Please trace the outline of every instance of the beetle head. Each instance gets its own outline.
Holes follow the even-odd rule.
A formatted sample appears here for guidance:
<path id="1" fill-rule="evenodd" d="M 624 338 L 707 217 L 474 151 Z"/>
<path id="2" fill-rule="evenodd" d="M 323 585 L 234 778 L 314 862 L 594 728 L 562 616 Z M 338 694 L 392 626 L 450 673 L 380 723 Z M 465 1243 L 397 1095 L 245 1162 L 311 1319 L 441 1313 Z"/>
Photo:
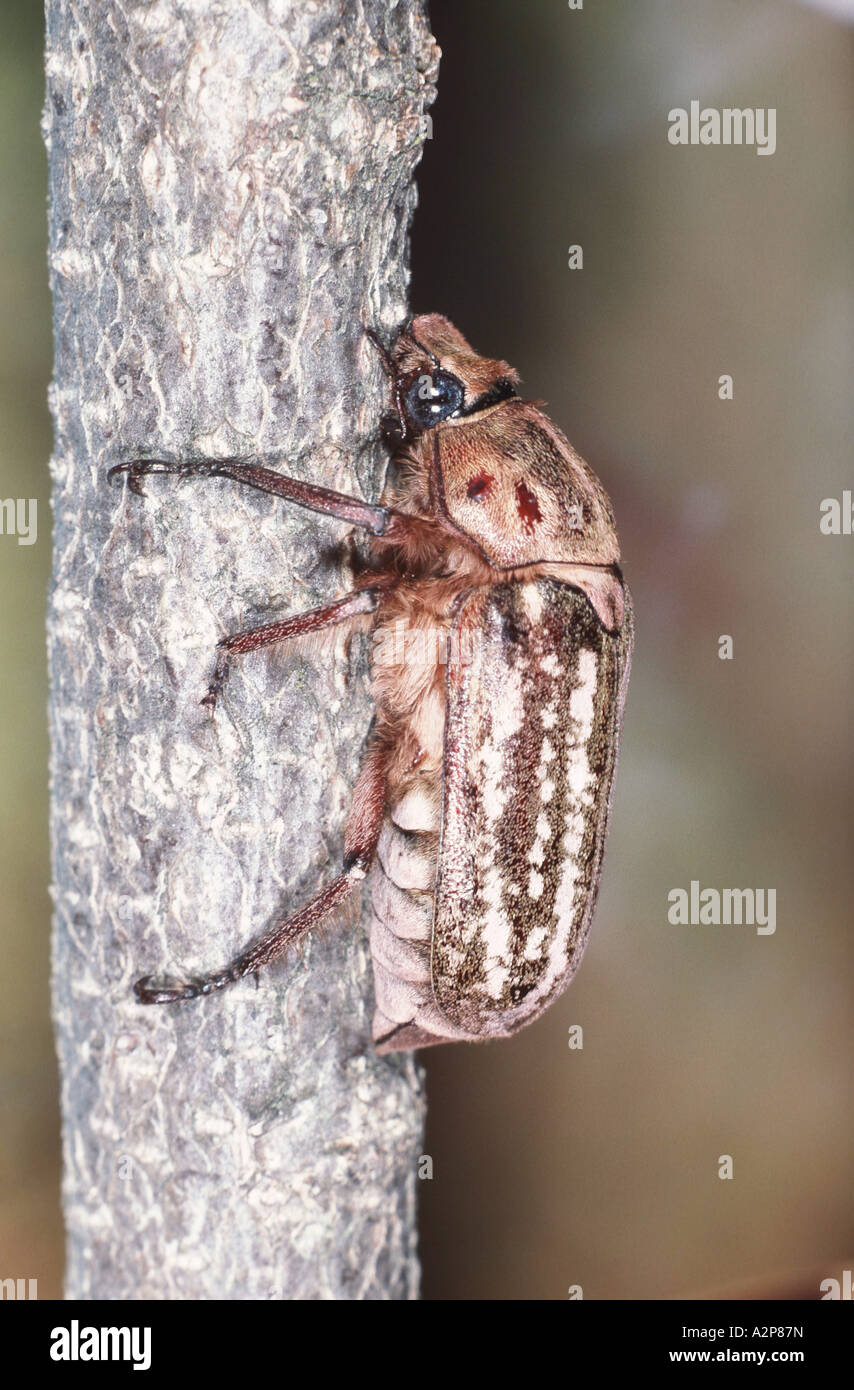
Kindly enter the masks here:
<path id="1" fill-rule="evenodd" d="M 597 478 L 536 404 L 518 399 L 518 373 L 505 362 L 479 356 L 447 317 L 433 314 L 418 316 L 401 332 L 387 353 L 375 338 L 391 380 L 396 412 L 384 421 L 387 440 L 394 446 L 411 443 L 434 431 L 432 445 L 423 457 L 432 460 L 431 488 L 436 508 L 476 544 L 488 561 L 503 568 L 546 561 L 609 565 L 619 561 L 619 547 L 609 500 Z"/>
<path id="2" fill-rule="evenodd" d="M 463 419 L 515 395 L 519 376 L 509 364 L 480 357 L 449 320 L 437 313 L 417 317 L 398 335 L 389 352 L 382 348 L 374 334 L 370 335 L 382 354 L 385 366 L 391 378 L 399 428 L 389 432 L 402 440 L 413 439 L 448 419 Z"/>

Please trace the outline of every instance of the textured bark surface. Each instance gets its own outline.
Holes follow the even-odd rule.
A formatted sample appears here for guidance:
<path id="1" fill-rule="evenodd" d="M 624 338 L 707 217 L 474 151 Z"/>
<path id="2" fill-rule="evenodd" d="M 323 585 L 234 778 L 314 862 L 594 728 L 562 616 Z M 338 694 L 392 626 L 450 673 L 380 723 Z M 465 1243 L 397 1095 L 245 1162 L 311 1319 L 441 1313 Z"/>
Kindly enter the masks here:
<path id="1" fill-rule="evenodd" d="M 408 1298 L 418 1293 L 413 1216 L 423 1099 L 412 1058 L 376 1058 L 369 1041 L 373 991 L 366 939 L 355 913 L 310 941 L 299 956 L 206 1001 L 144 1010 L 131 995 L 138 974 L 215 968 L 339 870 L 342 824 L 370 716 L 360 643 L 311 656 L 253 654 L 237 667 L 215 717 L 200 707 L 219 636 L 320 602 L 348 588 L 341 526 L 223 481 L 148 480 L 144 502 L 104 483 L 108 464 L 135 455 L 256 455 L 287 472 L 361 495 L 375 496 L 383 462 L 375 426 L 386 399 L 381 369 L 362 331 L 368 323 L 389 332 L 406 314 L 407 225 L 438 57 L 420 0 L 144 0 L 49 0 L 46 121 L 51 183 L 51 265 L 55 310 L 55 563 L 50 618 L 56 1025 L 63 1091 L 70 1298 Z"/>

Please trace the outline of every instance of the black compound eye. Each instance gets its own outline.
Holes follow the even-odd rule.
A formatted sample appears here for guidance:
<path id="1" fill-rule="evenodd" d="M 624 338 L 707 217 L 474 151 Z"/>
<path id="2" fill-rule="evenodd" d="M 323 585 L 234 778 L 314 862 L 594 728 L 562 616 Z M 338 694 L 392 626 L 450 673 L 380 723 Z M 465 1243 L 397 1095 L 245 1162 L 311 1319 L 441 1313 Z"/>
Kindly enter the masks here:
<path id="1" fill-rule="evenodd" d="M 406 393 L 405 400 L 406 410 L 411 420 L 417 427 L 425 429 L 458 413 L 461 409 L 464 399 L 464 388 L 462 382 L 450 373 L 438 369 L 433 371 L 420 373 L 413 381 Z"/>

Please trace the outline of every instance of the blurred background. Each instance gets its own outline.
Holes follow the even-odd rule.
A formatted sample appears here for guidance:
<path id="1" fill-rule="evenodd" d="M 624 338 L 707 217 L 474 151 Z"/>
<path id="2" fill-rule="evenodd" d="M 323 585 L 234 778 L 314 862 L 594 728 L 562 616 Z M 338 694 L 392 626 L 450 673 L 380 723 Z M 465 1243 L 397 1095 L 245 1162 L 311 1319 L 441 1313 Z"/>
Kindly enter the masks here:
<path id="1" fill-rule="evenodd" d="M 420 1183 L 424 1297 L 436 1299 L 561 1299 L 577 1284 L 587 1298 L 818 1297 L 818 1283 L 853 1267 L 852 1017 L 851 690 L 854 668 L 851 585 L 853 537 L 820 533 L 820 503 L 851 488 L 852 33 L 844 0 L 590 0 L 580 12 L 557 0 L 432 0 L 432 26 L 444 53 L 413 234 L 413 310 L 445 312 L 483 353 L 506 358 L 601 477 L 614 502 L 637 617 L 637 642 L 611 833 L 594 931 L 577 981 L 547 1016 L 508 1043 L 428 1050 L 430 1180 Z M 49 564 L 48 502 L 50 315 L 45 256 L 45 160 L 38 127 L 43 85 L 41 8 L 20 2 L 0 10 L 0 304 L 0 496 L 38 499 L 39 543 L 27 548 L 0 536 L 0 855 L 3 968 L 0 981 L 0 1275 L 38 1277 L 41 1298 L 61 1290 L 57 1095 L 48 999 L 47 797 L 43 615 Z M 668 111 L 700 105 L 777 108 L 777 152 L 668 144 Z M 704 887 L 777 889 L 777 932 L 763 937 L 747 926 L 670 926 L 667 894 L 695 880 Z M 720 375 L 733 376 L 733 400 L 718 399 Z M 718 1178 L 720 1155 L 732 1155 L 733 1180 Z M 568 268 L 569 246 L 583 247 L 583 269 Z M 567 1047 L 571 1026 L 583 1027 L 583 1050 Z M 718 658 L 720 636 L 732 636 L 733 660 Z"/>

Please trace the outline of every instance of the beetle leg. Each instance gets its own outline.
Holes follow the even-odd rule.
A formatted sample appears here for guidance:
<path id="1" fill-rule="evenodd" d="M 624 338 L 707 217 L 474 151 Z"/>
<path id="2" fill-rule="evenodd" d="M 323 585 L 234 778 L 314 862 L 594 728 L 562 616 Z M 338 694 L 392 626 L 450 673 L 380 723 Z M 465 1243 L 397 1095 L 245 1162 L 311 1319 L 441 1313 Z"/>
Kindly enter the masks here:
<path id="1" fill-rule="evenodd" d="M 259 465 L 226 458 L 183 462 L 158 459 L 139 459 L 120 463 L 110 468 L 107 475 L 109 481 L 121 474 L 127 474 L 130 491 L 143 496 L 140 479 L 150 474 L 168 474 L 184 477 L 218 477 L 231 479 L 260 491 L 276 495 L 302 506 L 367 530 L 379 536 L 384 533 L 390 514 L 390 509 L 370 504 L 354 497 L 296 479 Z"/>
<path id="2" fill-rule="evenodd" d="M 332 913 L 349 896 L 356 878 L 345 873 L 286 920 L 278 923 L 256 943 L 233 959 L 225 969 L 184 982 L 163 981 L 159 983 L 156 976 L 145 976 L 135 982 L 134 991 L 140 1004 L 159 1004 L 183 1001 L 219 991 L 281 956 L 293 944 Z"/>
<path id="3" fill-rule="evenodd" d="M 355 787 L 345 840 L 344 872 L 294 914 L 276 925 L 257 942 L 238 955 L 223 970 L 182 982 L 158 981 L 156 976 L 147 976 L 135 981 L 134 990 L 138 1002 L 145 1005 L 179 1002 L 216 992 L 277 959 L 312 929 L 318 926 L 336 910 L 365 876 L 374 855 L 384 813 L 386 750 L 375 744 L 370 748 Z"/>
<path id="4" fill-rule="evenodd" d="M 338 624 L 359 615 L 373 612 L 377 604 L 377 594 L 372 588 L 354 591 L 335 601 L 287 618 L 225 637 L 217 645 L 219 655 L 207 693 L 200 703 L 213 709 L 228 677 L 233 657 L 282 641 L 300 637 Z"/>
<path id="5" fill-rule="evenodd" d="M 388 759 L 388 749 L 375 739 L 370 744 L 352 794 L 345 835 L 344 870 L 363 878 L 371 866 L 381 830 L 386 800 L 386 775 Z"/>
<path id="6" fill-rule="evenodd" d="M 230 479 L 363 529 L 394 544 L 403 544 L 414 532 L 433 527 L 431 519 L 403 512 L 395 508 L 370 504 L 356 498 L 292 478 L 271 469 L 231 459 L 199 460 L 181 462 L 153 459 L 141 459 L 120 463 L 110 468 L 107 475 L 108 481 L 123 473 L 127 475 L 130 490 L 140 496 L 144 496 L 139 479 L 150 474 L 168 474 L 183 477 L 220 477 Z"/>

